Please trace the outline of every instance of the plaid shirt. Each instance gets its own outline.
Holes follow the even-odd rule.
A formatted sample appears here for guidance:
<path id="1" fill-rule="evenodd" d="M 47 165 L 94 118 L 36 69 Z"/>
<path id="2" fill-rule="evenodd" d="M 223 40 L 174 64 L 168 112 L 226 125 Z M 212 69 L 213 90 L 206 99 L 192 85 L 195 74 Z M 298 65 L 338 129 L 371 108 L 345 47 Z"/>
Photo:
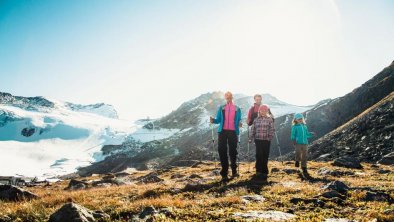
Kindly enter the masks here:
<path id="1" fill-rule="evenodd" d="M 273 137 L 275 130 L 273 122 L 273 119 L 269 117 L 265 117 L 259 116 L 254 120 L 252 128 L 252 138 L 250 139 L 264 140 L 271 141 Z"/>

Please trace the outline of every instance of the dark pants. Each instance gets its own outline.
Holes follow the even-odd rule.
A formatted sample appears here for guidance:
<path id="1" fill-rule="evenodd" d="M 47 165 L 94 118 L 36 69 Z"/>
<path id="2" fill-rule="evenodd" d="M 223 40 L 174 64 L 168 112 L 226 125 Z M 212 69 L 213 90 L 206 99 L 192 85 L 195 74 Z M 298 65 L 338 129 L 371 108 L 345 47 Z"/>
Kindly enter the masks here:
<path id="1" fill-rule="evenodd" d="M 220 173 L 223 177 L 228 175 L 229 164 L 228 159 L 228 152 L 229 154 L 231 163 L 231 167 L 233 175 L 237 172 L 236 160 L 237 156 L 237 145 L 238 139 L 236 134 L 235 131 L 229 130 L 223 130 L 220 134 L 219 132 L 219 137 L 218 150 L 222 169 Z"/>
<path id="2" fill-rule="evenodd" d="M 264 140 L 255 140 L 256 150 L 256 172 L 268 175 L 268 161 L 270 149 L 270 141 Z"/>

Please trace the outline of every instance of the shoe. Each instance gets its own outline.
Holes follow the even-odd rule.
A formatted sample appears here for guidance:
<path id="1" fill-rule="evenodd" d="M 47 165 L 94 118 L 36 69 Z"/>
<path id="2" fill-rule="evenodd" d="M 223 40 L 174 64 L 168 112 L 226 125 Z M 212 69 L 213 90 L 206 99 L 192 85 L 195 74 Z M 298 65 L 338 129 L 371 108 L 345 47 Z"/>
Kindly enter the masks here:
<path id="1" fill-rule="evenodd" d="M 232 173 L 232 176 L 230 177 L 234 178 L 238 178 L 240 175 L 237 173 Z"/>
<path id="2" fill-rule="evenodd" d="M 299 161 L 295 161 L 295 167 L 297 167 L 298 169 L 299 165 Z"/>
<path id="3" fill-rule="evenodd" d="M 229 180 L 228 176 L 222 176 L 221 182 L 225 182 L 223 183 L 228 182 L 229 182 Z"/>
<path id="4" fill-rule="evenodd" d="M 302 167 L 302 171 L 304 175 L 308 175 L 308 172 L 306 167 Z"/>

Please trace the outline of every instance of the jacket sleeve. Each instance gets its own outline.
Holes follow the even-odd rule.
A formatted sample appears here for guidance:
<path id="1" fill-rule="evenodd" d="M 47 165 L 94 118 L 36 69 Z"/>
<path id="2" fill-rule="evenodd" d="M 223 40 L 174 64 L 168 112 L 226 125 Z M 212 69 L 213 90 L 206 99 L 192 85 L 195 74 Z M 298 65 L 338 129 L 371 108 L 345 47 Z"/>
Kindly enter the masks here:
<path id="1" fill-rule="evenodd" d="M 270 122 L 270 126 L 269 124 L 270 129 L 269 132 L 269 136 L 270 140 L 272 140 L 275 132 L 275 128 L 273 120 L 271 121 Z"/>
<path id="2" fill-rule="evenodd" d="M 252 133 L 252 134 L 250 138 L 252 140 L 254 140 L 256 132 L 255 124 L 252 125 L 252 131 L 251 129 Z"/>
<path id="3" fill-rule="evenodd" d="M 252 124 L 252 122 L 250 122 L 252 117 L 252 109 L 254 108 L 250 108 L 248 112 L 247 121 L 248 126 L 251 126 Z"/>
<path id="4" fill-rule="evenodd" d="M 311 133 L 309 131 L 307 127 L 308 126 L 305 126 L 307 137 L 310 138 L 314 137 L 315 136 Z"/>
<path id="5" fill-rule="evenodd" d="M 294 124 L 291 129 L 291 139 L 292 141 L 296 140 L 296 128 Z"/>
<path id="6" fill-rule="evenodd" d="M 219 124 L 221 122 L 222 116 L 222 112 L 221 114 L 222 110 L 222 108 L 223 107 L 219 106 L 216 116 L 214 119 L 213 123 L 215 124 Z"/>

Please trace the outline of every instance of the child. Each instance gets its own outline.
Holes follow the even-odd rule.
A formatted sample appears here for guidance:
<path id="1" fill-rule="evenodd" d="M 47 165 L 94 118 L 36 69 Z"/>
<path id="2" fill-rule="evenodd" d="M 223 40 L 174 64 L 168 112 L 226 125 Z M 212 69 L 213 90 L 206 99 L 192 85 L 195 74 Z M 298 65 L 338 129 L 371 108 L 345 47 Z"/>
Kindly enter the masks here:
<path id="1" fill-rule="evenodd" d="M 249 142 L 251 143 L 252 139 L 254 139 L 256 147 L 256 178 L 267 182 L 268 172 L 268 160 L 270 149 L 270 144 L 273 137 L 275 131 L 272 117 L 269 114 L 269 107 L 266 105 L 260 105 L 259 110 L 258 117 L 254 120 L 252 128 L 252 136 Z"/>
<path id="2" fill-rule="evenodd" d="M 309 132 L 307 127 L 303 116 L 301 113 L 297 113 L 294 117 L 293 124 L 291 131 L 291 140 L 292 140 L 295 147 L 295 167 L 299 167 L 299 163 L 301 160 L 301 167 L 304 174 L 306 175 L 308 174 L 307 169 L 307 151 L 308 139 L 314 136 L 316 134 L 312 132 Z"/>

